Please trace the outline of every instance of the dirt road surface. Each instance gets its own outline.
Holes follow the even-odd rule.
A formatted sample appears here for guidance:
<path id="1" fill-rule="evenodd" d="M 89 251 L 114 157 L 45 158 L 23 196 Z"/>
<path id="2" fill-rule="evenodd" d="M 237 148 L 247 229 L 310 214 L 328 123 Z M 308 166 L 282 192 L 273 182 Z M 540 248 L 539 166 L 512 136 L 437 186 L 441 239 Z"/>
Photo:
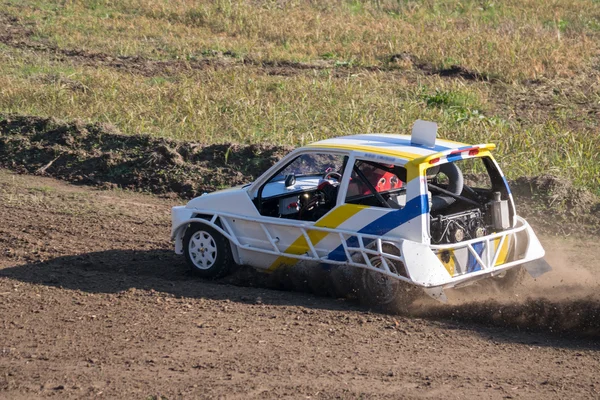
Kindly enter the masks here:
<path id="1" fill-rule="evenodd" d="M 493 300 L 501 294 L 454 295 L 456 304 L 413 315 L 370 311 L 349 300 L 219 282 L 207 282 L 189 276 L 182 257 L 173 255 L 169 237 L 169 208 L 180 201 L 114 190 L 106 191 L 68 185 L 51 179 L 17 175 L 0 170 L 0 399 L 58 398 L 122 398 L 127 399 L 236 398 L 457 398 L 600 398 L 599 305 L 596 292 L 600 276 L 598 238 L 543 237 L 554 271 L 535 282 L 532 278 L 515 295 Z"/>

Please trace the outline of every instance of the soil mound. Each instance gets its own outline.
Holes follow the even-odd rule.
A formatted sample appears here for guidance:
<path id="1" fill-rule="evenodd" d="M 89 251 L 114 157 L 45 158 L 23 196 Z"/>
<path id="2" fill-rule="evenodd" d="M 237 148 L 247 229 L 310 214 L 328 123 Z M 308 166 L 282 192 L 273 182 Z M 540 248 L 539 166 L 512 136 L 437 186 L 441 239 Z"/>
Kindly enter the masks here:
<path id="1" fill-rule="evenodd" d="M 600 234 L 600 199 L 584 188 L 574 187 L 571 181 L 565 178 L 547 175 L 532 177 L 522 177 L 510 182 L 511 187 L 519 213 L 535 223 L 536 228 L 549 232 L 562 233 L 568 233 L 581 231 L 594 234 Z"/>
<path id="2" fill-rule="evenodd" d="M 187 198 L 218 189 L 251 182 L 293 148 L 264 144 L 243 145 L 235 144 L 221 144 L 205 145 L 194 142 L 184 142 L 142 135 L 123 135 L 113 126 L 101 123 L 65 122 L 50 118 L 0 115 L 0 166 L 20 172 L 51 176 L 71 182 L 90 185 L 111 186 L 163 195 L 167 194 Z M 568 179 L 546 176 L 523 177 L 511 182 L 519 213 L 544 231 L 562 234 L 575 232 L 600 234 L 600 199 L 585 189 L 574 187 Z"/>
<path id="3" fill-rule="evenodd" d="M 125 136 L 108 124 L 87 124 L 78 121 L 67 123 L 51 118 L 44 118 L 20 116 L 4 116 L 0 114 L 0 166 L 21 172 L 53 176 L 70 182 L 91 185 L 109 186 L 113 185 L 123 188 L 160 194 L 176 194 L 183 197 L 192 197 L 205 192 L 250 182 L 291 149 L 283 147 L 259 144 L 255 145 L 218 144 L 205 146 L 199 143 L 182 142 L 143 135 Z"/>

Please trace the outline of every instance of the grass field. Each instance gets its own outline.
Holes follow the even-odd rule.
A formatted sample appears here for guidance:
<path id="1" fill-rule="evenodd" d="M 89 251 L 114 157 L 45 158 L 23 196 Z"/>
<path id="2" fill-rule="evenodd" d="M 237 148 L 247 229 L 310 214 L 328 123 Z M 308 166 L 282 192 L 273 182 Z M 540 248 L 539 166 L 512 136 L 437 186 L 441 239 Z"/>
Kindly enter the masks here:
<path id="1" fill-rule="evenodd" d="M 600 1 L 537 0 L 479 1 L 420 1 L 384 0 L 358 1 L 262 0 L 246 1 L 90 0 L 84 1 L 0 0 L 0 112 L 111 123 L 126 134 L 140 133 L 210 143 L 232 142 L 245 143 L 265 142 L 296 145 L 335 135 L 368 132 L 406 133 L 416 118 L 438 121 L 442 137 L 470 142 L 496 141 L 501 162 L 509 177 L 549 173 L 566 177 L 600 195 Z"/>

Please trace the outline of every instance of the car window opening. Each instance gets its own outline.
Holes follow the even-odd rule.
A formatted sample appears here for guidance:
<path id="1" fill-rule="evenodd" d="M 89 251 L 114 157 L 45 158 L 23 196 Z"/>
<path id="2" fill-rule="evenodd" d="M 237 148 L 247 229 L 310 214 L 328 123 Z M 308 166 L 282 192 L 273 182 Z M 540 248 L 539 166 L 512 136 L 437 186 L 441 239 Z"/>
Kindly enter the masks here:
<path id="1" fill-rule="evenodd" d="M 459 160 L 429 168 L 426 172 L 429 199 L 431 241 L 435 244 L 455 243 L 482 237 L 491 233 L 503 231 L 511 227 L 514 210 L 509 205 L 507 188 L 502 176 L 493 162 L 489 157 L 482 157 Z"/>
<path id="2" fill-rule="evenodd" d="M 308 153 L 300 155 L 291 161 L 273 175 L 259 190 L 254 203 L 261 215 L 273 217 L 309 221 L 316 221 L 328 212 L 335 206 L 340 182 L 348 157 L 340 154 L 316 153 Z"/>
<path id="3" fill-rule="evenodd" d="M 406 189 L 405 185 L 406 175 L 406 171 L 404 167 L 391 164 L 385 164 L 362 160 L 357 160 L 354 164 L 346 196 L 346 203 L 398 209 L 403 207 L 406 203 Z"/>

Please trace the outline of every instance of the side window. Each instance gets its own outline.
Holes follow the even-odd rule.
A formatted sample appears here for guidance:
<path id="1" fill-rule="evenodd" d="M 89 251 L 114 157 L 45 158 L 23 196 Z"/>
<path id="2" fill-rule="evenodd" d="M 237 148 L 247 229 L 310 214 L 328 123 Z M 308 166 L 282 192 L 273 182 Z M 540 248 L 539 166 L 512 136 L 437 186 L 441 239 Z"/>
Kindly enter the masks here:
<path id="1" fill-rule="evenodd" d="M 348 156 L 341 154 L 317 153 L 306 153 L 298 156 L 271 176 L 267 182 L 260 188 L 254 202 L 261 215 L 273 217 L 309 221 L 316 221 L 335 207 L 339 185 Z"/>
<path id="2" fill-rule="evenodd" d="M 354 164 L 346 196 L 346 203 L 367 205 L 383 207 L 397 206 L 402 207 L 405 205 L 406 201 L 405 189 L 406 171 L 403 167 L 390 164 L 384 164 L 361 160 L 357 160 Z"/>

